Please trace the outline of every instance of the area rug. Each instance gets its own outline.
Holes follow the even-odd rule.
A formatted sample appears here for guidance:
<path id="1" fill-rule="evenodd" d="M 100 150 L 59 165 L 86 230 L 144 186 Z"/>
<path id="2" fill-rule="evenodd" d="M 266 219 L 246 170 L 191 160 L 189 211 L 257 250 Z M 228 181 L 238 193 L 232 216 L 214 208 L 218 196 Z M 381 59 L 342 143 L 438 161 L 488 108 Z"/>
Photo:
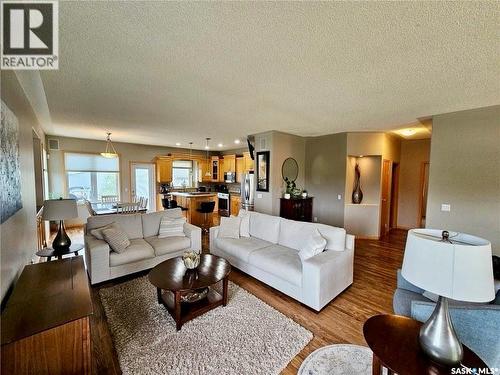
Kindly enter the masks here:
<path id="1" fill-rule="evenodd" d="M 326 346 L 316 350 L 307 357 L 302 364 L 298 372 L 298 375 L 372 375 L 372 353 L 370 349 L 362 346 L 346 344 L 338 344 Z"/>
<path id="2" fill-rule="evenodd" d="M 156 290 L 144 276 L 125 283 L 100 290 L 100 294 L 117 353 L 121 369 L 123 374 L 278 374 L 307 344 L 313 337 L 312 333 L 235 284 L 229 282 L 229 301 L 226 307 L 219 307 L 183 325 L 181 331 L 177 332 L 174 321 L 163 306 L 157 303 Z"/>

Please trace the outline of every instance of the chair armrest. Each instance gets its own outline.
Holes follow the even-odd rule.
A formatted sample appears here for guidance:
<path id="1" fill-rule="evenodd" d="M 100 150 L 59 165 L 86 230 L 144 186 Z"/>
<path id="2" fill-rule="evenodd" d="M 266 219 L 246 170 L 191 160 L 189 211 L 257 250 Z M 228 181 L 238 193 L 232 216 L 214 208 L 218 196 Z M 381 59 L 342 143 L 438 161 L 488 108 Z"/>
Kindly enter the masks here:
<path id="1" fill-rule="evenodd" d="M 353 250 L 354 250 L 355 246 L 355 237 L 354 235 L 346 234 L 346 238 L 345 245 L 346 249 Z"/>
<path id="2" fill-rule="evenodd" d="M 202 248 L 201 232 L 201 228 L 198 227 L 194 225 L 188 223 L 184 223 L 183 231 L 188 238 L 190 238 L 191 242 L 191 250 L 197 251 L 201 252 Z"/>
<path id="3" fill-rule="evenodd" d="M 404 289 L 415 293 L 422 294 L 426 291 L 412 284 L 405 279 L 404 278 L 401 273 L 401 269 L 398 269 L 397 274 L 397 288 Z"/>
<path id="4" fill-rule="evenodd" d="M 211 254 L 212 252 L 212 250 L 216 248 L 215 241 L 215 240 L 218 236 L 218 234 L 220 226 L 214 226 L 209 229 L 209 241 L 210 239 L 209 247 Z"/>
<path id="5" fill-rule="evenodd" d="M 91 284 L 93 284 L 109 279 L 109 260 L 110 246 L 104 241 L 98 239 L 91 235 L 84 235 L 85 251 L 85 258 L 88 272 L 91 280 Z"/>
<path id="6" fill-rule="evenodd" d="M 453 325 L 461 342 L 462 342 L 479 355 L 489 367 L 500 368 L 500 341 L 498 338 L 498 328 L 500 325 L 500 306 L 492 304 L 471 304 L 462 306 L 450 306 L 449 309 Z M 422 322 L 426 321 L 432 313 L 436 304 L 433 302 L 413 301 L 411 305 L 411 317 Z"/>
<path id="7" fill-rule="evenodd" d="M 328 250 L 323 252 L 303 261 L 302 266 L 303 271 L 302 276 L 302 284 L 304 303 L 318 311 L 353 282 L 353 272 L 354 250 L 348 249 L 342 251 L 338 251 Z"/>

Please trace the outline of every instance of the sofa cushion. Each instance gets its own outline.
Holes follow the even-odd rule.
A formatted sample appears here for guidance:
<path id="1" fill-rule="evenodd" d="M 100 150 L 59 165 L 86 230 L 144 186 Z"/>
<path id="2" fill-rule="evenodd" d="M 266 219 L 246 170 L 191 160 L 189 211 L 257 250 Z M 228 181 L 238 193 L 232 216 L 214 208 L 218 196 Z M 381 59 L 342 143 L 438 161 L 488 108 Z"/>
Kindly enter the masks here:
<path id="1" fill-rule="evenodd" d="M 326 250 L 343 251 L 345 250 L 346 240 L 346 230 L 343 228 L 335 227 L 323 224 L 312 224 L 317 228 L 323 238 L 324 237 L 327 241 Z"/>
<path id="2" fill-rule="evenodd" d="M 114 221 L 113 223 L 106 225 L 102 227 L 95 228 L 91 230 L 90 229 L 90 234 L 100 240 L 104 240 L 103 234 L 102 231 L 106 229 L 115 228 L 119 227 L 118 226 Z"/>
<path id="3" fill-rule="evenodd" d="M 183 236 L 172 237 L 160 238 L 156 236 L 144 238 L 153 248 L 156 256 L 158 256 L 176 252 L 182 250 L 190 248 L 191 244 L 190 238 Z"/>
<path id="4" fill-rule="evenodd" d="M 159 238 L 174 237 L 180 237 L 185 236 L 184 231 L 184 224 L 186 223 L 186 219 L 183 217 L 174 218 L 166 217 L 162 217 L 160 223 L 159 231 L 158 236 Z"/>
<path id="5" fill-rule="evenodd" d="M 117 224 L 126 232 L 129 239 L 142 239 L 143 235 L 141 214 L 127 214 L 121 215 L 114 214 L 110 215 L 101 215 L 88 217 L 87 222 L 87 232 L 93 229 L 105 226 L 114 222 Z"/>
<path id="6" fill-rule="evenodd" d="M 259 249 L 265 248 L 272 245 L 271 243 L 254 237 L 240 237 L 239 239 L 229 238 L 217 238 L 215 241 L 217 247 L 225 252 L 230 255 L 245 262 L 248 262 L 249 257 L 252 252 Z"/>
<path id="7" fill-rule="evenodd" d="M 240 239 L 240 231 L 241 217 L 232 216 L 230 217 L 220 217 L 220 225 L 218 235 L 219 238 L 229 238 Z"/>
<path id="8" fill-rule="evenodd" d="M 276 244 L 278 243 L 279 237 L 280 224 L 281 218 L 279 217 L 269 215 L 255 212 L 250 212 L 250 229 L 249 231 L 251 236 Z"/>
<path id="9" fill-rule="evenodd" d="M 164 217 L 174 218 L 178 218 L 183 217 L 182 212 L 180 208 L 176 208 L 157 212 L 144 214 L 142 216 L 142 229 L 144 238 L 149 237 L 156 236 L 159 234 L 159 230 L 161 219 Z"/>
<path id="10" fill-rule="evenodd" d="M 279 234 L 279 239 L 278 244 L 287 247 L 294 249 L 298 251 L 302 250 L 311 237 L 314 236 L 317 231 L 314 224 L 305 222 L 296 221 L 285 219 L 281 219 Z"/>
<path id="11" fill-rule="evenodd" d="M 118 226 L 116 227 L 107 228 L 102 230 L 102 235 L 104 239 L 109 245 L 112 250 L 118 253 L 123 253 L 131 243 L 126 233 Z"/>
<path id="12" fill-rule="evenodd" d="M 325 238 L 322 237 L 317 229 L 315 229 L 315 233 L 308 237 L 298 254 L 302 261 L 310 258 L 316 255 L 322 253 L 325 248 L 327 242 Z"/>
<path id="13" fill-rule="evenodd" d="M 247 210 L 241 209 L 238 214 L 239 215 L 237 216 L 241 218 L 240 231 L 240 237 L 250 237 L 250 231 L 249 233 L 250 223 L 250 215 Z"/>
<path id="14" fill-rule="evenodd" d="M 155 254 L 153 248 L 143 239 L 131 239 L 131 243 L 123 253 L 118 253 L 111 251 L 109 257 L 110 267 L 118 266 L 131 263 L 145 259 L 152 258 L 156 255 Z"/>
<path id="15" fill-rule="evenodd" d="M 271 246 L 261 249 L 253 251 L 249 257 L 248 263 L 283 280 L 300 287 L 302 286 L 302 263 L 297 251 L 293 249 L 279 245 L 271 245 Z"/>

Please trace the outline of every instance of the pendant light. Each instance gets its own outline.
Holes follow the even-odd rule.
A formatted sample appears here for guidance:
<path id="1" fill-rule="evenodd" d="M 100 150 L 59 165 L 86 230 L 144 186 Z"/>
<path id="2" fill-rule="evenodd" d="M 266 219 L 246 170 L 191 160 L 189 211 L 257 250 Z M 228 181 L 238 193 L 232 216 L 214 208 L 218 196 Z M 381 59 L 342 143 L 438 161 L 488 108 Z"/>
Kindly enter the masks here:
<path id="1" fill-rule="evenodd" d="M 118 157 L 118 155 L 111 141 L 110 137 L 111 133 L 109 131 L 107 134 L 106 143 L 106 147 L 105 152 L 100 153 L 103 157 L 110 158 L 114 158 Z"/>
<path id="2" fill-rule="evenodd" d="M 192 155 L 192 146 L 193 142 L 189 142 L 189 159 L 191 163 L 192 168 L 189 171 L 189 178 L 192 186 L 194 184 L 193 177 L 193 171 L 194 165 Z"/>
<path id="3" fill-rule="evenodd" d="M 210 177 L 211 175 L 211 171 L 210 173 L 211 167 L 211 163 L 209 157 L 209 142 L 211 138 L 206 137 L 206 146 L 205 146 L 207 157 L 207 164 L 208 166 L 207 170 L 205 174 L 205 176 Z"/>

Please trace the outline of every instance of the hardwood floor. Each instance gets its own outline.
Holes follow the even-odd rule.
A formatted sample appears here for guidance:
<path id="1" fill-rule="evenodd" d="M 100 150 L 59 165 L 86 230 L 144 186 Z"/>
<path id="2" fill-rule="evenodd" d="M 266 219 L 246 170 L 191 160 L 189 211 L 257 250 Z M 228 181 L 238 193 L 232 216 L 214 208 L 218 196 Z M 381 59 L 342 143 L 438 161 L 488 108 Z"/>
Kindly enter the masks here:
<path id="1" fill-rule="evenodd" d="M 354 283 L 322 310 L 318 313 L 251 277 L 233 268 L 229 279 L 311 331 L 314 335 L 313 339 L 287 366 L 282 374 L 295 374 L 303 360 L 314 350 L 325 345 L 336 343 L 349 343 L 366 345 L 361 328 L 368 317 L 382 313 L 392 313 L 392 296 L 396 286 L 396 270 L 401 267 L 406 236 L 406 231 L 394 230 L 382 240 L 356 240 L 354 267 Z M 98 292 L 100 288 L 111 286 L 134 278 L 136 275 L 104 283 L 92 288 L 92 298 L 94 306 L 94 314 L 91 318 L 92 346 L 92 366 L 94 374 L 121 374 L 115 351 Z M 82 236 L 81 231 L 72 230 L 70 234 L 73 241 L 79 241 Z M 203 236 L 203 250 L 208 252 L 208 238 Z"/>

